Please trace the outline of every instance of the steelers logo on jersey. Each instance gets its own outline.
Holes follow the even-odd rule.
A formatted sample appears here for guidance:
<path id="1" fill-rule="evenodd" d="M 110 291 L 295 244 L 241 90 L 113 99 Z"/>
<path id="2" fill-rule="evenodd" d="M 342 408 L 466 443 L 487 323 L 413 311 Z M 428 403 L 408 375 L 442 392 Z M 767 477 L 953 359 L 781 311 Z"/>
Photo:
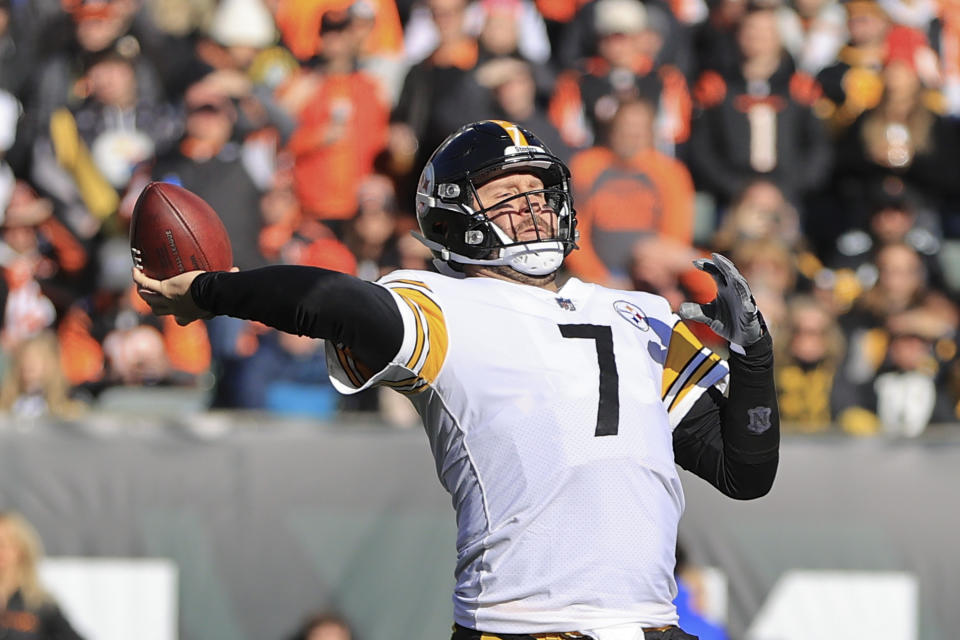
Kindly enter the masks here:
<path id="1" fill-rule="evenodd" d="M 614 303 L 614 307 L 618 314 L 626 320 L 632 325 L 638 329 L 644 331 L 648 330 L 650 326 L 644 313 L 640 307 L 633 303 L 623 300 L 619 300 Z"/>

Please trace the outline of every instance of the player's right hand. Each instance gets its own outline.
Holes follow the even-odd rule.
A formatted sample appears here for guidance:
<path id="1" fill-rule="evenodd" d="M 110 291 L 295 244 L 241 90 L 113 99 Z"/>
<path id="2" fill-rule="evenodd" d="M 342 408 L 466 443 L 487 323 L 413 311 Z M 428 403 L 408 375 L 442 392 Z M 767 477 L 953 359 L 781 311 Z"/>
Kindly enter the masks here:
<path id="1" fill-rule="evenodd" d="M 208 318 L 214 315 L 197 306 L 190 291 L 190 287 L 197 276 L 204 272 L 199 270 L 186 272 L 164 280 L 158 280 L 147 276 L 141 269 L 133 268 L 133 279 L 138 287 L 138 292 L 141 297 L 150 307 L 152 312 L 158 316 L 171 315 L 175 316 L 177 323 L 183 326 L 195 320 Z"/>

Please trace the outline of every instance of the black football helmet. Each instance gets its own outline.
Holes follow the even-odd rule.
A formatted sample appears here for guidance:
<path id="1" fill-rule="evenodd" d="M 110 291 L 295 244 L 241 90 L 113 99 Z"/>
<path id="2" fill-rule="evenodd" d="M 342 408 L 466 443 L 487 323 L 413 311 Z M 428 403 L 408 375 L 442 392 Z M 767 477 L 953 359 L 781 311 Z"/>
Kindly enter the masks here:
<path id="1" fill-rule="evenodd" d="M 545 275 L 558 270 L 564 258 L 576 247 L 576 216 L 572 201 L 569 169 L 533 133 L 511 122 L 496 120 L 486 120 L 465 125 L 446 139 L 433 153 L 421 174 L 416 194 L 416 210 L 421 234 L 415 234 L 434 254 L 436 266 L 443 272 L 455 275 L 467 264 L 508 265 L 517 271 L 529 275 Z M 490 220 L 488 212 L 511 201 L 535 219 L 531 196 L 557 216 L 549 233 L 538 230 L 534 240 L 517 241 Z M 544 188 L 508 197 L 487 207 L 481 207 L 477 189 L 488 181 L 512 173 L 531 173 L 542 180 Z"/>

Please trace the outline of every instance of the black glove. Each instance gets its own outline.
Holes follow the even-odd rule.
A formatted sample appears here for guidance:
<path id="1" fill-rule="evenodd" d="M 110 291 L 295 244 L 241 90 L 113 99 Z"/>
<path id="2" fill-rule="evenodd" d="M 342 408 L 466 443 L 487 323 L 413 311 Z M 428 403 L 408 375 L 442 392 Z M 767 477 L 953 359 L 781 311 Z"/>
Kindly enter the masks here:
<path id="1" fill-rule="evenodd" d="M 730 260 L 719 254 L 713 252 L 712 260 L 700 259 L 692 261 L 697 268 L 710 274 L 716 280 L 718 291 L 717 296 L 712 302 L 703 305 L 692 302 L 685 302 L 680 305 L 679 314 L 684 320 L 694 320 L 706 324 L 717 334 L 732 343 L 745 347 L 757 342 L 763 336 L 763 325 L 754 300 L 747 282 Z"/>

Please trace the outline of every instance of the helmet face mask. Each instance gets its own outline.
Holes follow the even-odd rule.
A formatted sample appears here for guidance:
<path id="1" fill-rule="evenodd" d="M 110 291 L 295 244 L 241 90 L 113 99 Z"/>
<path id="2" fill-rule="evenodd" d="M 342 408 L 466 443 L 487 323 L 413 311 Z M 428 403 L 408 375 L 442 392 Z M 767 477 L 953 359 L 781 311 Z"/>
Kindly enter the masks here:
<path id="1" fill-rule="evenodd" d="M 511 123 L 500 121 L 483 121 L 463 127 L 451 136 L 434 152 L 421 175 L 416 197 L 417 215 L 421 230 L 417 237 L 433 251 L 437 267 L 445 273 L 462 274 L 463 264 L 507 265 L 521 273 L 538 276 L 556 272 L 567 254 L 575 248 L 576 220 L 571 198 L 569 171 L 533 134 Z M 524 191 L 482 206 L 479 190 L 490 181 L 512 174 L 531 174 L 543 182 L 543 188 Z M 517 237 L 517 227 L 535 229 L 534 237 L 522 240 Z M 497 219 L 509 213 L 509 218 L 497 224 Z M 524 216 L 529 216 L 531 220 L 519 222 Z"/>

